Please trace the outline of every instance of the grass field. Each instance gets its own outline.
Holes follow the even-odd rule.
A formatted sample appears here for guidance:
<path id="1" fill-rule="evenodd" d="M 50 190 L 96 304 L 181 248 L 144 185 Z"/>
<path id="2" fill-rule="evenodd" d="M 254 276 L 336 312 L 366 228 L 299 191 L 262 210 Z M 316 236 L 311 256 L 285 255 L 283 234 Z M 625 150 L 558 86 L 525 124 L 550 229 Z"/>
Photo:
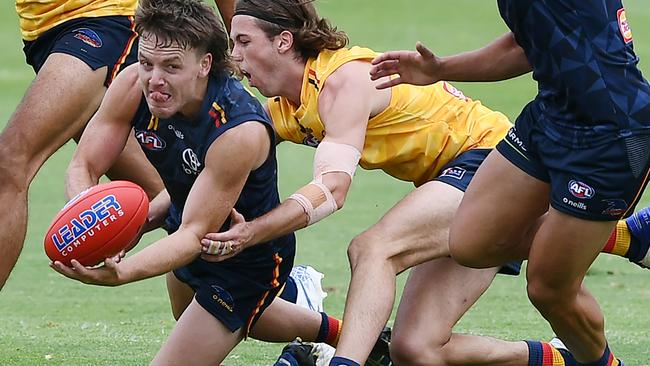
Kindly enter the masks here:
<path id="1" fill-rule="evenodd" d="M 0 365 L 142 365 L 148 363 L 169 333 L 174 323 L 169 307 L 163 278 L 157 278 L 116 288 L 90 287 L 68 280 L 48 268 L 42 245 L 42 237 L 52 217 L 65 202 L 63 191 L 63 173 L 74 147 L 70 143 L 50 159 L 34 181 L 30 194 L 30 214 L 27 240 L 18 264 L 0 296 Z M 457 0 L 453 2 L 424 0 L 330 0 L 319 2 L 319 9 L 342 29 L 348 31 L 353 44 L 369 46 L 377 50 L 412 48 L 417 40 L 423 41 L 441 55 L 479 47 L 507 30 L 498 15 L 495 1 Z M 325 302 L 326 311 L 336 316 L 342 315 L 349 274 L 345 248 L 352 237 L 375 222 L 387 209 L 412 189 L 411 185 L 397 181 L 379 172 L 359 171 L 344 210 L 316 226 L 298 233 L 298 263 L 309 263 L 327 275 L 324 283 L 329 294 Z M 646 306 L 650 301 L 649 273 L 616 257 L 602 255 L 590 271 L 586 282 L 599 301 L 606 315 L 609 342 L 617 355 L 625 360 L 628 366 L 650 365 L 649 317 Z M 456 331 L 495 336 L 511 340 L 529 339 L 550 339 L 552 332 L 526 299 L 524 278 L 499 277 L 487 293 L 457 326 Z M 11 1 L 2 1 L 0 5 L 0 96 L 0 121 L 7 120 L 33 77 L 31 69 L 25 65 L 15 12 Z M 528 75 L 508 82 L 485 84 L 457 84 L 465 93 L 514 118 L 520 109 L 535 94 L 535 86 Z M 311 149 L 284 144 L 279 149 L 281 194 L 284 198 L 311 178 Z M 645 0 L 627 0 L 626 4 L 642 69 L 650 71 L 650 7 Z M 241 344 L 223 364 L 230 366 L 270 365 L 283 345 L 263 343 L 250 340 Z M 156 231 L 144 238 L 142 246 L 163 234 Z"/>

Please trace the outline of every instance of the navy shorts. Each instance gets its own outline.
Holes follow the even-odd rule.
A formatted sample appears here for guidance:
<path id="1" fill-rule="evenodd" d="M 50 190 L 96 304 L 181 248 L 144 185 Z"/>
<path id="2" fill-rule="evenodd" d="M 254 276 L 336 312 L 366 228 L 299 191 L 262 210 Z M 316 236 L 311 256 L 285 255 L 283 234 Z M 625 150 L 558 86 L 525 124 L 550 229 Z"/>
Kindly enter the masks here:
<path id="1" fill-rule="evenodd" d="M 497 150 L 512 163 L 527 174 L 540 180 L 549 183 L 551 191 L 550 205 L 557 210 L 578 218 L 594 221 L 615 221 L 630 215 L 634 210 L 648 181 L 648 154 L 650 147 L 650 136 L 644 135 L 628 136 L 608 126 L 580 127 L 546 127 L 540 121 L 533 102 L 526 107 L 504 139 L 497 146 Z M 559 133 L 575 136 L 574 146 L 567 146 L 552 138 Z"/>
<path id="2" fill-rule="evenodd" d="M 223 324 L 233 333 L 244 326 L 246 335 L 264 311 L 271 303 L 285 283 L 293 266 L 295 251 L 295 239 L 292 235 L 287 237 L 283 237 L 284 245 L 280 245 L 279 239 L 252 247 L 234 257 L 222 262 L 214 263 L 205 261 L 199 258 L 189 264 L 174 271 L 175 276 L 181 281 L 189 285 L 196 293 L 195 298 L 199 304 Z"/>
<path id="3" fill-rule="evenodd" d="M 450 185 L 464 192 L 465 192 L 480 165 L 493 149 L 478 148 L 476 149 L 471 149 L 463 153 L 448 163 L 440 170 L 440 174 L 432 180 L 442 182 Z M 514 261 L 506 264 L 500 269 L 499 273 L 511 275 L 519 275 L 521 269 L 522 261 Z"/>
<path id="4" fill-rule="evenodd" d="M 27 63 L 33 67 L 37 74 L 51 53 L 62 53 L 74 56 L 84 62 L 93 70 L 106 66 L 108 69 L 104 85 L 108 86 L 120 70 L 137 61 L 137 35 L 133 17 L 125 16 L 108 16 L 104 17 L 84 18 L 73 19 L 58 25 L 48 30 L 32 41 L 24 41 L 24 51 Z"/>

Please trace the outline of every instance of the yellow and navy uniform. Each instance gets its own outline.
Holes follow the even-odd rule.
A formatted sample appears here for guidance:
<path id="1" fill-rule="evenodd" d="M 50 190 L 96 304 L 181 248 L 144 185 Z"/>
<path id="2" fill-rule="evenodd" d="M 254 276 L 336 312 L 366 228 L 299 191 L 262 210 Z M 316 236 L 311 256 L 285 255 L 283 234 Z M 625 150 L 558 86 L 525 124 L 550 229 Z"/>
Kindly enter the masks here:
<path id="1" fill-rule="evenodd" d="M 134 16 L 138 0 L 23 0 L 16 0 L 15 7 L 20 19 L 20 26 L 23 40 L 30 41 L 35 39 L 44 32 L 60 24 L 69 20 L 84 17 L 119 16 Z"/>
<path id="2" fill-rule="evenodd" d="M 391 89 L 392 94 L 389 106 L 368 121 L 365 142 L 360 162 L 363 169 L 380 169 L 399 179 L 412 182 L 417 186 L 424 184 L 437 176 L 445 165 L 466 151 L 477 148 L 491 149 L 501 140 L 511 126 L 506 116 L 468 98 L 446 81 L 427 86 L 399 85 Z M 301 93 L 301 105 L 297 106 L 282 96 L 269 99 L 269 110 L 276 132 L 282 139 L 313 146 L 317 145 L 326 134 L 318 112 L 318 97 L 327 78 L 342 65 L 353 60 L 371 60 L 378 54 L 367 48 L 354 47 L 335 50 L 324 50 L 315 58 L 309 59 L 305 68 Z"/>

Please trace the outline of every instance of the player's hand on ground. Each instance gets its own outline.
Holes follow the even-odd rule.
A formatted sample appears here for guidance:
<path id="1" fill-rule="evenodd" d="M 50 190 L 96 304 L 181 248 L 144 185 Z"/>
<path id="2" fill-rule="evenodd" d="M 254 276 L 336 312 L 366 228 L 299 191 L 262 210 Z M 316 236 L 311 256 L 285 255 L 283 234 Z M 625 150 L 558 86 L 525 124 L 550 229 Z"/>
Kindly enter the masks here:
<path id="1" fill-rule="evenodd" d="M 202 248 L 202 258 L 207 261 L 214 262 L 220 262 L 235 256 L 246 248 L 252 239 L 252 233 L 250 232 L 248 224 L 243 216 L 233 208 L 230 215 L 231 221 L 229 230 L 221 233 L 209 233 L 201 240 Z"/>
<path id="2" fill-rule="evenodd" d="M 116 286 L 122 284 L 120 280 L 120 273 L 118 263 L 112 258 L 107 258 L 102 266 L 94 267 L 85 267 L 76 260 L 71 260 L 71 266 L 67 266 L 59 261 L 50 262 L 50 267 L 61 274 L 67 277 L 81 282 L 87 284 L 106 286 Z"/>
<path id="3" fill-rule="evenodd" d="M 393 75 L 393 77 L 384 81 L 377 85 L 377 89 L 383 89 L 404 83 L 418 85 L 428 85 L 439 81 L 440 59 L 431 52 L 426 46 L 419 42 L 416 43 L 416 51 L 391 51 L 383 53 L 372 60 L 372 67 L 370 71 L 370 76 L 373 81 L 384 77 Z"/>

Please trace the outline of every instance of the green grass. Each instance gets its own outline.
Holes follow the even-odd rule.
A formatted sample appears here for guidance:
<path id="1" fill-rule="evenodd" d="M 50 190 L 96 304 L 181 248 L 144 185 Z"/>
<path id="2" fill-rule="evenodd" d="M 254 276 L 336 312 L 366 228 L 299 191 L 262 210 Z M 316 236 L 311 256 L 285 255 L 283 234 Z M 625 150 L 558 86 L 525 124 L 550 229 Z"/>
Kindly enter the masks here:
<path id="1" fill-rule="evenodd" d="M 65 201 L 63 194 L 63 172 L 75 146 L 67 145 L 47 163 L 37 177 L 30 192 L 30 215 L 27 239 L 22 255 L 8 283 L 0 295 L 0 365 L 147 365 L 173 326 L 163 279 L 158 278 L 117 288 L 103 288 L 87 286 L 65 279 L 50 269 L 42 248 L 42 237 L 51 219 Z M 507 30 L 497 13 L 495 1 L 458 0 L 453 2 L 422 0 L 395 1 L 383 0 L 323 0 L 319 5 L 322 12 L 349 33 L 353 44 L 365 45 L 380 51 L 392 49 L 412 49 L 417 40 L 422 40 L 439 54 L 443 55 L 479 47 Z M 390 207 L 412 189 L 411 185 L 397 181 L 379 172 L 359 171 L 344 210 L 316 226 L 298 233 L 299 250 L 297 263 L 310 263 L 326 274 L 325 282 L 329 295 L 325 302 L 326 309 L 333 315 L 342 315 L 349 274 L 346 253 L 347 244 L 352 237 L 371 225 Z M 609 341 L 619 357 L 623 357 L 628 365 L 650 365 L 650 349 L 647 338 L 650 321 L 646 305 L 650 300 L 650 289 L 647 285 L 648 273 L 618 258 L 602 255 L 585 281 L 598 299 L 606 315 Z M 534 338 L 548 339 L 553 333 L 526 299 L 524 278 L 499 277 L 484 297 L 463 319 L 456 329 L 461 332 L 490 335 L 511 340 Z M 7 121 L 33 76 L 31 70 L 24 62 L 13 3 L 5 0 L 0 6 L 0 120 Z M 467 94 L 513 118 L 535 92 L 535 86 L 528 76 L 505 82 L 488 84 L 463 84 L 458 86 Z M 281 191 L 284 198 L 310 179 L 312 149 L 284 144 L 279 149 Z M 626 4 L 643 70 L 650 69 L 650 9 L 645 0 L 628 0 Z M 282 345 L 262 343 L 250 340 L 241 344 L 223 364 L 232 366 L 269 365 L 276 357 Z M 153 233 L 144 238 L 144 244 L 163 234 Z"/>

